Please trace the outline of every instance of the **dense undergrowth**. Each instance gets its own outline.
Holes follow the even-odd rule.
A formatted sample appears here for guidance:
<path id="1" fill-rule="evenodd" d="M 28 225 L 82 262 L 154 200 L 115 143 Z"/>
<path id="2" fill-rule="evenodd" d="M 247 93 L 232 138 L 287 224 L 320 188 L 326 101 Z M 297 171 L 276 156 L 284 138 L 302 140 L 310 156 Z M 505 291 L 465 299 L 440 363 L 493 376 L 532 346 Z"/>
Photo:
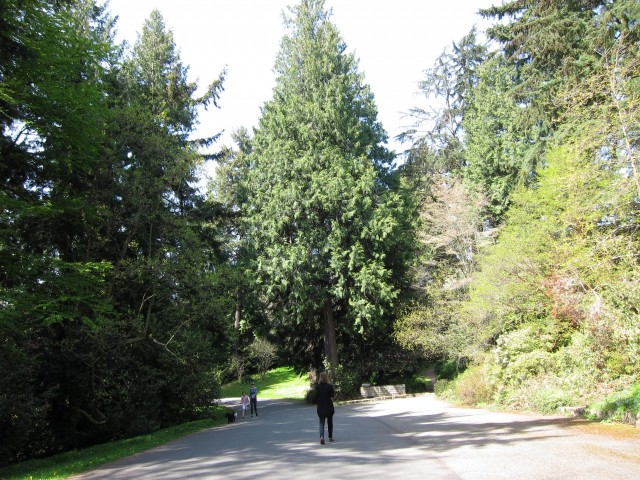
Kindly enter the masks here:
<path id="1" fill-rule="evenodd" d="M 460 373 L 449 378 L 440 378 L 435 382 L 434 391 L 439 398 L 466 405 L 480 406 L 492 408 L 504 408 L 548 414 L 564 413 L 581 416 L 591 420 L 623 423 L 635 425 L 640 411 L 640 383 L 633 383 L 636 377 L 623 377 L 598 385 L 592 375 L 588 375 L 584 372 L 568 371 L 563 374 L 556 372 L 550 372 L 525 379 L 522 383 L 516 386 L 497 383 L 498 375 L 495 370 L 495 365 L 487 363 L 472 366 Z"/>
<path id="2" fill-rule="evenodd" d="M 27 479 L 32 480 L 53 480 L 66 478 L 98 467 L 109 462 L 164 444 L 173 440 L 219 424 L 226 423 L 224 416 L 226 409 L 222 407 L 209 407 L 209 418 L 187 423 L 164 429 L 148 434 L 98 445 L 83 449 L 71 451 L 41 459 L 34 459 L 0 468 L 0 478 L 7 480 Z"/>
<path id="3" fill-rule="evenodd" d="M 148 434 L 111 442 L 40 459 L 35 459 L 0 468 L 0 479 L 62 479 L 97 467 L 108 462 L 146 450 L 194 432 L 227 422 L 223 415 L 228 411 L 225 407 L 211 405 L 201 412 L 201 416 L 206 418 L 164 429 Z M 269 371 L 264 375 L 246 376 L 243 382 L 233 382 L 224 386 L 221 391 L 221 397 L 240 397 L 243 390 L 247 391 L 252 381 L 256 383 L 260 398 L 279 398 L 302 399 L 309 386 L 308 379 L 295 373 L 293 369 L 288 367 L 280 367 Z"/>

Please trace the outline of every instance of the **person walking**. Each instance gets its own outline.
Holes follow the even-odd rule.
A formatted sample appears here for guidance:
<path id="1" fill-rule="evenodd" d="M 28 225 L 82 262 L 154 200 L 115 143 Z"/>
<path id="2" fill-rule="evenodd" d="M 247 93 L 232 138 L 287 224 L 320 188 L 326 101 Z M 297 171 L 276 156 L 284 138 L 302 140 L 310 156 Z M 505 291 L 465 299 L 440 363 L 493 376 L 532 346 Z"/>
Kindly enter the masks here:
<path id="1" fill-rule="evenodd" d="M 255 383 L 252 383 L 251 385 L 249 397 L 250 397 L 250 403 L 251 417 L 253 417 L 253 413 L 255 412 L 256 417 L 258 416 L 257 405 L 257 391 L 258 391 L 255 385 Z"/>
<path id="2" fill-rule="evenodd" d="M 333 387 L 328 381 L 328 376 L 326 372 L 321 372 L 319 376 L 319 382 L 316 387 L 317 399 L 317 414 L 319 418 L 319 422 L 320 444 L 325 445 L 324 434 L 325 419 L 326 420 L 328 429 L 328 437 L 330 442 L 334 442 L 333 433 L 333 416 L 335 412 L 333 403 L 334 391 Z"/>
<path id="3" fill-rule="evenodd" d="M 242 418 L 246 418 L 246 413 L 249 407 L 249 402 L 250 404 L 249 398 L 246 394 L 244 390 L 242 393 L 241 400 L 242 414 Z"/>

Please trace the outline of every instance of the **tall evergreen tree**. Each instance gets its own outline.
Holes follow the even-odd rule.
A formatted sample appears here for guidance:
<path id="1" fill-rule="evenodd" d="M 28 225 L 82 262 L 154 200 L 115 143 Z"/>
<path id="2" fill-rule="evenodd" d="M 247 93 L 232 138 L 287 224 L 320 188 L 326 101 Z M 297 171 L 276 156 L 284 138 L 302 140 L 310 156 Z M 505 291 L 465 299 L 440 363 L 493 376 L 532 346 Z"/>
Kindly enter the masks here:
<path id="1" fill-rule="evenodd" d="M 496 243 L 485 250 L 479 259 L 480 269 L 471 286 L 469 300 L 457 314 L 459 331 L 465 332 L 466 341 L 458 347 L 458 354 L 483 362 L 483 372 L 488 372 L 486 386 L 498 401 L 552 412 L 560 405 L 590 403 L 605 391 L 620 390 L 637 381 L 638 362 L 638 256 L 638 121 L 639 103 L 638 88 L 640 3 L 633 1 L 540 1 L 510 1 L 484 12 L 506 20 L 489 31 L 503 45 L 502 60 L 486 72 L 479 88 L 476 125 L 466 130 L 475 146 L 474 156 L 480 167 L 492 148 L 501 146 L 505 166 L 513 168 L 531 153 L 530 145 L 542 152 L 531 188 L 517 187 L 509 197 L 510 207 Z M 502 132 L 503 139 L 488 135 L 492 131 Z M 543 137 L 522 135 L 537 130 Z"/>
<path id="2" fill-rule="evenodd" d="M 447 49 L 437 58 L 433 67 L 425 70 L 423 80 L 418 83 L 419 92 L 429 104 L 425 107 L 415 107 L 410 110 L 409 117 L 415 121 L 413 127 L 402 134 L 400 138 L 411 143 L 403 169 L 420 187 L 422 182 L 428 185 L 430 176 L 438 174 L 460 174 L 466 163 L 464 156 L 464 146 L 463 121 L 470 107 L 471 96 L 478 83 L 478 68 L 487 57 L 487 47 L 478 42 L 476 29 L 472 29 L 467 35 Z"/>
<path id="3" fill-rule="evenodd" d="M 463 175 L 469 184 L 486 195 L 488 202 L 486 216 L 494 224 L 499 223 L 508 208 L 510 194 L 517 185 L 521 183 L 530 185 L 534 179 L 535 168 L 544 146 L 543 138 L 545 129 L 539 124 L 530 125 L 528 117 L 531 113 L 532 106 L 518 103 L 513 95 L 518 86 L 516 67 L 506 62 L 502 54 L 496 52 L 478 68 L 478 83 L 469 97 L 467 114 L 463 122 L 466 166 Z"/>
<path id="4" fill-rule="evenodd" d="M 195 96 L 197 85 L 187 80 L 187 68 L 182 63 L 171 33 L 159 12 L 154 9 L 146 21 L 130 57 L 126 59 L 117 80 L 120 114 L 112 132 L 114 139 L 113 149 L 119 175 L 115 177 L 114 194 L 109 206 L 111 243 L 106 247 L 115 267 L 109 289 L 116 299 L 121 320 L 118 325 L 118 342 L 128 348 L 117 361 L 126 359 L 131 380 L 124 383 L 112 378 L 109 387 L 121 395 L 116 429 L 142 431 L 186 418 L 193 412 L 192 405 L 204 402 L 211 393 L 213 381 L 205 376 L 214 363 L 227 355 L 226 332 L 218 306 L 224 286 L 215 268 L 220 259 L 216 242 L 216 210 L 205 204 L 195 185 L 197 169 L 204 162 L 195 142 L 189 139 L 195 130 L 197 107 L 215 102 L 222 87 L 224 71 L 201 98 Z M 141 423 L 126 425 L 121 422 L 135 410 Z"/>
<path id="5" fill-rule="evenodd" d="M 221 242 L 226 255 L 226 282 L 235 297 L 235 307 L 233 315 L 233 322 L 235 333 L 232 363 L 240 380 L 247 359 L 244 351 L 254 335 L 260 334 L 258 326 L 263 325 L 261 311 L 258 306 L 251 284 L 250 266 L 253 256 L 251 245 L 247 240 L 245 219 L 250 205 L 250 200 L 247 190 L 247 179 L 252 141 L 247 130 L 243 128 L 233 132 L 232 137 L 238 149 L 225 146 L 216 164 L 216 174 L 211 186 L 213 200 L 222 208 L 225 235 Z"/>
<path id="6" fill-rule="evenodd" d="M 365 333 L 383 318 L 398 292 L 392 281 L 393 249 L 405 214 L 403 200 L 392 190 L 391 163 L 393 156 L 384 146 L 386 135 L 378 120 L 373 95 L 359 72 L 356 59 L 349 53 L 321 0 L 304 0 L 291 10 L 285 22 L 289 32 L 282 42 L 275 66 L 277 77 L 272 99 L 264 105 L 250 158 L 250 237 L 257 251 L 256 273 L 276 327 L 286 332 L 299 347 L 298 360 L 301 366 L 317 365 L 319 336 L 324 337 L 324 354 L 334 370 L 338 365 L 338 335 L 353 336 L 353 330 Z"/>
<path id="7" fill-rule="evenodd" d="M 32 0 L 25 2 L 3 2 L 2 35 L 9 40 L 2 47 L 0 102 L 0 201 L 3 205 L 0 222 L 1 337 L 5 339 L 0 349 L 1 368 L 7 373 L 0 402 L 0 425 L 4 433 L 0 447 L 2 462 L 73 446 L 82 441 L 73 430 L 80 417 L 96 419 L 95 411 L 82 402 L 82 390 L 89 386 L 72 374 L 77 367 L 86 371 L 84 352 L 91 355 L 91 346 L 81 353 L 74 349 L 77 338 L 89 336 L 106 323 L 111 305 L 105 293 L 105 274 L 110 266 L 91 256 L 90 242 L 98 222 L 99 202 L 95 194 L 99 168 L 98 153 L 105 140 L 104 132 L 109 116 L 103 84 L 104 68 L 112 49 L 107 37 L 97 33 L 100 26 L 110 23 L 103 9 L 93 7 L 92 2 L 58 5 L 53 2 Z"/>
<path id="8" fill-rule="evenodd" d="M 196 107 L 214 102 L 222 87 L 222 76 L 199 98 L 194 98 L 195 85 L 186 82 L 186 74 L 160 16 L 152 16 L 135 54 L 120 71 L 121 53 L 112 43 L 112 18 L 92 0 L 67 2 L 31 1 L 2 3 L 3 17 L 0 33 L 12 40 L 0 48 L 0 127 L 0 197 L 3 207 L 0 217 L 0 333 L 4 340 L 0 348 L 0 367 L 12 373 L 2 380 L 0 404 L 1 460 L 8 461 L 79 447 L 189 418 L 197 406 L 209 401 L 214 381 L 206 376 L 214 362 L 226 357 L 225 331 L 215 311 L 224 286 L 213 270 L 215 252 L 210 213 L 205 210 L 192 182 L 202 157 L 189 137 L 194 130 Z M 157 59 L 154 70 L 142 61 L 150 56 Z"/>

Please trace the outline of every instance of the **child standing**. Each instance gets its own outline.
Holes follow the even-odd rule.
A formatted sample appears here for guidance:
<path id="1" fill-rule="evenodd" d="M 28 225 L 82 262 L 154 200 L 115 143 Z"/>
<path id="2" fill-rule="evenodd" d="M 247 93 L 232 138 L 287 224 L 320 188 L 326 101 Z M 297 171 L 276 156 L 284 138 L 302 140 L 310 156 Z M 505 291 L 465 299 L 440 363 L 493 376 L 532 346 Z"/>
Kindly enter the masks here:
<path id="1" fill-rule="evenodd" d="M 242 413 L 242 417 L 245 418 L 247 409 L 248 409 L 250 400 L 249 399 L 249 398 L 243 390 L 241 399 Z"/>

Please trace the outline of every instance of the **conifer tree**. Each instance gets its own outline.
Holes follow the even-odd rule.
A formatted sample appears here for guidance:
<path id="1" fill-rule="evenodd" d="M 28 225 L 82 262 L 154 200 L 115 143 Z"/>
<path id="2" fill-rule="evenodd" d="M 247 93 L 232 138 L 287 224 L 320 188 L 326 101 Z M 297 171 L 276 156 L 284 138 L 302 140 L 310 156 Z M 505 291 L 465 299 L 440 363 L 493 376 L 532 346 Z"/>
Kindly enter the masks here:
<path id="1" fill-rule="evenodd" d="M 275 325 L 292 335 L 290 344 L 299 346 L 298 361 L 317 362 L 319 337 L 324 337 L 324 353 L 332 368 L 338 365 L 338 336 L 364 332 L 379 321 L 398 293 L 392 279 L 393 259 L 389 252 L 393 248 L 404 217 L 404 203 L 392 188 L 391 163 L 394 157 L 384 146 L 386 135 L 378 119 L 373 95 L 360 74 L 355 56 L 349 53 L 321 0 L 303 0 L 285 21 L 290 33 L 283 38 L 275 69 L 277 77 L 272 99 L 265 104 L 251 152 L 249 236 L 255 245 L 257 281 L 262 288 Z"/>

